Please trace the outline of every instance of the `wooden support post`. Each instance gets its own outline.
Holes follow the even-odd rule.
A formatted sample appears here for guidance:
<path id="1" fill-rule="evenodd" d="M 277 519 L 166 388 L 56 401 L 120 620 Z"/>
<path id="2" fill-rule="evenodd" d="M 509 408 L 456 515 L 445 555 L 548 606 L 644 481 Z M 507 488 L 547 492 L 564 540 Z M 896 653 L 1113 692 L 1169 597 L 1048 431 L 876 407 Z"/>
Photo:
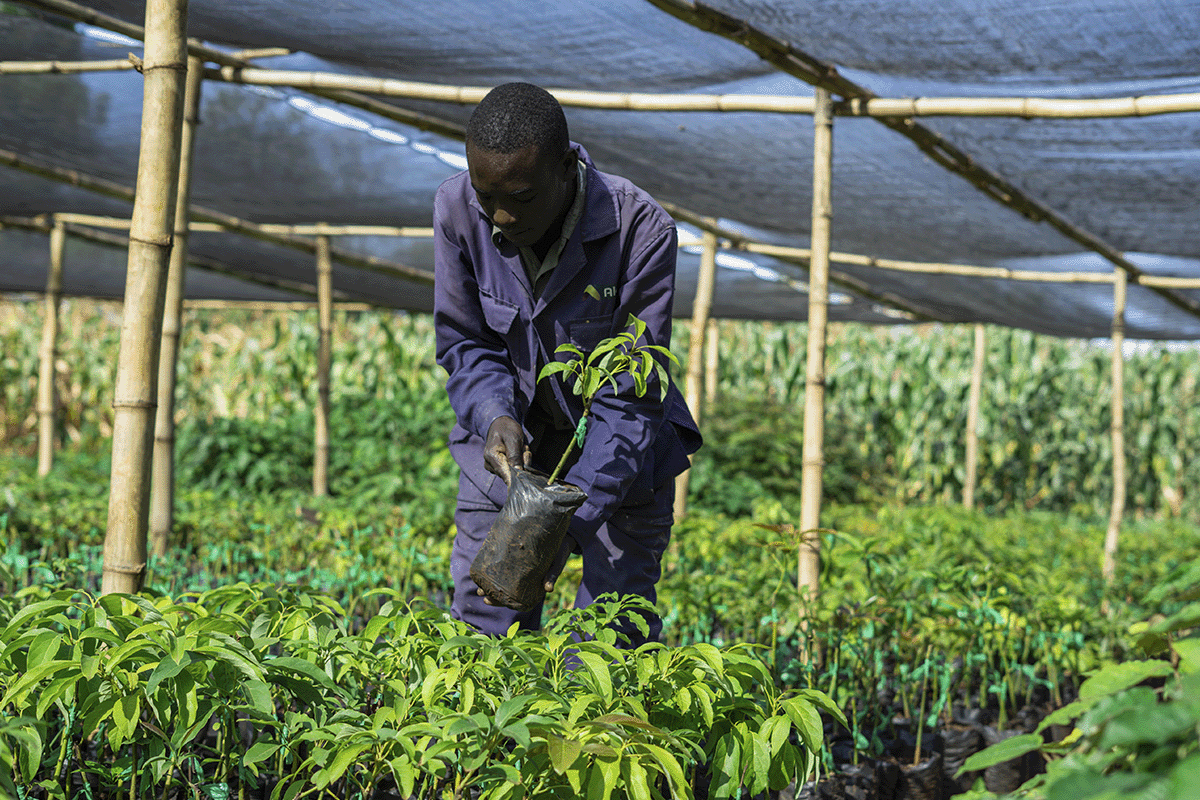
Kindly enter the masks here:
<path id="1" fill-rule="evenodd" d="M 704 402 L 706 407 L 710 408 L 715 404 L 717 395 L 719 375 L 719 352 L 720 338 L 718 321 L 710 317 L 705 339 L 706 355 L 705 365 Z"/>
<path id="2" fill-rule="evenodd" d="M 329 235 L 319 235 L 317 241 L 318 332 L 317 368 L 318 401 L 315 408 L 315 436 L 313 486 L 314 495 L 320 497 L 328 495 L 330 387 L 330 377 L 332 346 L 332 267 Z"/>
<path id="3" fill-rule="evenodd" d="M 166 285 L 178 188 L 186 51 L 186 0 L 148 0 L 146 7 L 143 108 L 136 194 L 131 225 L 126 284 L 115 390 L 110 496 L 103 566 L 102 593 L 136 592 L 143 587 L 146 564 L 150 477 L 159 355 Z"/>
<path id="4" fill-rule="evenodd" d="M 966 457 L 963 502 L 965 508 L 970 509 L 974 508 L 978 463 L 978 428 L 985 355 L 985 332 L 983 324 L 975 324 L 974 329 L 974 355 L 970 383 L 966 429 Z"/>
<path id="5" fill-rule="evenodd" d="M 63 255 L 65 248 L 65 229 L 62 223 L 56 220 L 50 232 L 50 256 L 44 304 L 44 315 L 42 337 L 40 350 L 37 407 L 39 425 L 37 475 L 44 477 L 49 474 L 52 467 L 55 447 L 56 408 L 57 403 L 56 382 L 57 338 L 59 327 L 59 309 L 61 298 Z"/>
<path id="6" fill-rule="evenodd" d="M 174 237 L 167 277 L 157 387 L 157 407 L 152 465 L 150 525 L 150 552 L 158 558 L 166 555 L 173 531 L 175 488 L 175 409 L 176 375 L 188 252 L 190 189 L 196 127 L 199 123 L 199 112 L 204 63 L 198 57 L 189 57 L 184 99 L 184 118 L 181 136 L 179 177 L 174 224 Z"/>
<path id="7" fill-rule="evenodd" d="M 1113 463 L 1113 483 L 1111 513 L 1104 545 L 1102 574 L 1106 583 L 1111 583 L 1114 579 L 1120 527 L 1124 512 L 1126 497 L 1126 465 L 1124 445 L 1124 367 L 1123 351 L 1127 281 L 1124 270 L 1117 268 L 1114 272 L 1114 306 L 1111 341 L 1112 351 L 1111 357 L 1112 387 L 1111 432 Z"/>
<path id="8" fill-rule="evenodd" d="M 815 598 L 819 589 L 820 516 L 823 486 L 823 452 L 826 337 L 827 333 L 829 260 L 832 210 L 831 192 L 833 115 L 831 93 L 818 87 L 815 91 L 811 262 L 809 276 L 808 335 L 806 362 L 806 379 L 803 435 L 800 528 L 802 539 L 799 550 L 798 589 L 810 599 Z"/>
<path id="9" fill-rule="evenodd" d="M 686 376 L 685 399 L 696 423 L 700 426 L 703 410 L 702 384 L 704 365 L 705 338 L 714 291 L 717 236 L 706 230 L 703 234 L 703 245 L 691 320 Z M 681 519 L 686 512 L 686 507 L 690 470 L 677 475 L 674 505 L 674 518 Z"/>

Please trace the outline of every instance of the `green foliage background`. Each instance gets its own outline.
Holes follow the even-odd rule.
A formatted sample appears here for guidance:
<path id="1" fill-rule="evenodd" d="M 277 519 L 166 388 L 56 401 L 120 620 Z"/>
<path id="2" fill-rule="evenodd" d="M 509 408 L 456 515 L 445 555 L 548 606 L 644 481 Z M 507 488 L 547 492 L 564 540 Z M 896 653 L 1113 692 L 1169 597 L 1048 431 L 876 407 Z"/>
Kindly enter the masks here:
<path id="1" fill-rule="evenodd" d="M 964 480 L 966 403 L 974 340 L 970 326 L 873 328 L 840 324 L 831 334 L 828 356 L 825 493 L 835 502 L 957 501 Z M 310 482 L 316 351 L 315 312 L 195 311 L 188 314 L 179 363 L 178 452 L 181 483 L 222 492 L 303 489 Z M 990 512 L 1035 508 L 1081 514 L 1106 514 L 1111 493 L 1109 352 L 1100 345 L 989 327 L 987 368 L 982 401 L 977 501 Z M 331 490 L 370 502 L 441 504 L 453 493 L 455 470 L 442 445 L 453 418 L 443 390 L 444 375 L 434 362 L 430 319 L 382 312 L 340 312 L 335 316 Z M 698 509 L 745 515 L 763 497 L 798 504 L 806 327 L 802 325 L 721 321 L 720 372 L 702 426 L 707 443 L 694 460 L 691 504 Z M 1155 348 L 1130 356 L 1126 365 L 1126 434 L 1129 507 L 1136 513 L 1200 516 L 1200 350 Z M 114 304 L 67 302 L 58 372 L 61 438 L 73 448 L 103 454 L 111 431 L 110 387 L 118 343 L 119 312 Z M 36 442 L 36 371 L 41 309 L 36 303 L 0 305 L 0 413 L 6 450 L 31 454 Z M 676 332 L 676 351 L 686 358 L 686 322 Z"/>

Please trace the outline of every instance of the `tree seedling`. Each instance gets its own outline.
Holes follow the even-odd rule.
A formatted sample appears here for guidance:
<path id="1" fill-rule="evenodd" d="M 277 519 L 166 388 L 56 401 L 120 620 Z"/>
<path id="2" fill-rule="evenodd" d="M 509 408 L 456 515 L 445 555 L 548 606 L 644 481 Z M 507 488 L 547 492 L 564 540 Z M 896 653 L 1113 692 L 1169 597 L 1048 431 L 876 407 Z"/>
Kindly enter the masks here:
<path id="1" fill-rule="evenodd" d="M 626 324 L 628 329 L 601 341 L 591 352 L 586 354 L 573 344 L 567 343 L 559 346 L 554 353 L 569 353 L 574 357 L 566 361 L 554 361 L 544 366 L 538 377 L 539 382 L 553 375 L 562 375 L 562 381 L 572 381 L 572 392 L 583 400 L 583 413 L 577 424 L 575 433 L 548 480 L 551 485 L 558 479 L 574 449 L 583 447 L 591 405 L 596 395 L 604 385 L 610 384 L 615 392 L 619 390 L 617 379 L 624 374 L 632 375 L 636 397 L 643 397 L 649 389 L 651 375 L 657 375 L 660 389 L 660 402 L 665 399 L 669 385 L 668 370 L 661 361 L 655 358 L 655 353 L 661 354 L 678 366 L 678 360 L 668 348 L 641 342 L 647 327 L 645 322 L 631 314 Z M 589 286 L 590 294 L 596 291 Z"/>

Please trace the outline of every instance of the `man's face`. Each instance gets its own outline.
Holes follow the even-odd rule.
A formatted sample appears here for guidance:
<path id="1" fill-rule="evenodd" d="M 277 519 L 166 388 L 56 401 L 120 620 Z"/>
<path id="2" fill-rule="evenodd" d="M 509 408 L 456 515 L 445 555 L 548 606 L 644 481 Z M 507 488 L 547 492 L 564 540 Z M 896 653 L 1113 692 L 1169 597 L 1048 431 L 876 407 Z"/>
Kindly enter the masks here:
<path id="1" fill-rule="evenodd" d="M 469 142 L 466 149 L 469 177 L 479 203 L 494 225 L 517 246 L 532 247 L 549 234 L 556 238 L 560 231 L 552 228 L 561 221 L 572 200 L 573 180 L 576 169 L 576 155 L 572 150 L 561 156 L 541 154 L 535 144 L 508 154 L 475 148 Z"/>

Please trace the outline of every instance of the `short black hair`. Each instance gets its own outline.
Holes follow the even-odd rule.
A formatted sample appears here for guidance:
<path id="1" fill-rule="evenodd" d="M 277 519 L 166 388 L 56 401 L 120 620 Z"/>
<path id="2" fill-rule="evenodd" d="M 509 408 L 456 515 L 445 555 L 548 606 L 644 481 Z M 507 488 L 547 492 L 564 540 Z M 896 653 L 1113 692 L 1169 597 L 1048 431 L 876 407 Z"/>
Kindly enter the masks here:
<path id="1" fill-rule="evenodd" d="M 570 145 L 567 125 L 562 106 L 548 91 L 529 83 L 511 82 L 493 88 L 473 111 L 466 128 L 466 142 L 479 149 L 500 153 L 511 153 L 533 144 L 537 146 L 540 153 L 556 156 L 566 152 Z"/>

